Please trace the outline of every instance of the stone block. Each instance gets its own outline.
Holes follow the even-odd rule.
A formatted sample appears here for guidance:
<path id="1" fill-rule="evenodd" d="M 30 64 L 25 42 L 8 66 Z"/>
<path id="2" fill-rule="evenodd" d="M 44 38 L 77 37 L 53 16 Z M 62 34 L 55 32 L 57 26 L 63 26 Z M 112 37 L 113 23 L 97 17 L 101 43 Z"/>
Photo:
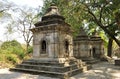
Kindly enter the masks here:
<path id="1" fill-rule="evenodd" d="M 115 61 L 115 65 L 118 66 L 120 66 L 120 59 L 116 59 Z"/>

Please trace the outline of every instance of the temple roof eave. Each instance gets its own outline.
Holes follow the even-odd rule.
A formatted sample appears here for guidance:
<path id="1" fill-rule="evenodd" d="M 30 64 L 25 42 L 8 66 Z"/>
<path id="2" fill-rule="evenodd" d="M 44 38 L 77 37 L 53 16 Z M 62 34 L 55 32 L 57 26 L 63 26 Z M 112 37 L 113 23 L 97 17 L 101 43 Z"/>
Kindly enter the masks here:
<path id="1" fill-rule="evenodd" d="M 40 21 L 34 24 L 36 26 L 34 27 L 39 27 L 52 24 L 62 24 L 70 26 L 70 25 L 63 21 L 64 20 L 56 19 L 51 19 L 53 20 L 41 21 Z"/>
<path id="2" fill-rule="evenodd" d="M 40 31 L 39 32 L 41 31 L 52 30 L 59 30 L 68 32 L 73 33 L 73 31 L 69 25 L 67 24 L 59 24 L 55 23 L 57 24 L 51 24 L 38 27 L 37 27 L 30 29 L 33 33 L 36 32 Z"/>

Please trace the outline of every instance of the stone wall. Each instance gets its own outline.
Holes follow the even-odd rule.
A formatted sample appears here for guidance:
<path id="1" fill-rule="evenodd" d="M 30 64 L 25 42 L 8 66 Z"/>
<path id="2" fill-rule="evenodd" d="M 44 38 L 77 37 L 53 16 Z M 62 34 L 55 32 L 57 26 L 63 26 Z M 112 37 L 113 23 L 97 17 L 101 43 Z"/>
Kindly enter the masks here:
<path id="1" fill-rule="evenodd" d="M 36 58 L 36 57 L 39 58 L 44 57 L 49 58 L 47 57 L 51 58 L 60 57 L 65 57 L 65 53 L 66 55 L 65 50 L 65 45 L 64 44 L 66 40 L 69 42 L 69 56 L 73 56 L 73 45 L 72 36 L 63 32 L 59 31 L 46 31 L 42 32 L 43 31 L 35 33 L 34 32 L 33 39 L 34 37 L 33 42 L 34 47 L 33 50 L 33 57 Z M 47 51 L 46 55 L 42 54 L 41 53 L 41 42 L 42 40 L 46 40 L 47 44 Z"/>
<path id="2" fill-rule="evenodd" d="M 80 36 L 82 37 L 80 37 L 79 35 L 79 38 L 75 39 L 74 42 L 74 56 L 77 58 L 89 57 L 100 58 L 101 54 L 103 54 L 102 50 L 103 52 L 102 48 L 103 49 L 102 45 L 102 41 L 101 38 L 97 39 L 99 38 L 95 37 L 91 39 L 92 38 L 87 38 L 87 36 L 85 37 Z"/>

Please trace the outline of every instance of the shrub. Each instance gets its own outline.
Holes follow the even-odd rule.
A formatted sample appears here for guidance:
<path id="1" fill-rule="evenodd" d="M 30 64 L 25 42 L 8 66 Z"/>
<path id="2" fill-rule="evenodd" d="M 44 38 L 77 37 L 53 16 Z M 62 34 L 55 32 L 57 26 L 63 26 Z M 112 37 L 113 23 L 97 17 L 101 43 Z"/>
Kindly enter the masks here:
<path id="1" fill-rule="evenodd" d="M 13 54 L 10 54 L 6 55 L 6 57 L 7 61 L 13 63 L 11 64 L 15 64 L 18 63 L 18 59 L 16 55 Z"/>
<path id="2" fill-rule="evenodd" d="M 1 49 L 4 50 L 4 53 L 10 53 L 15 54 L 21 59 L 23 59 L 25 55 L 24 52 L 24 51 L 20 43 L 15 40 L 11 40 L 13 41 L 8 41 L 4 42 L 1 46 Z"/>
<path id="3" fill-rule="evenodd" d="M 18 55 L 19 58 L 22 59 L 24 58 L 25 54 L 23 49 L 21 49 L 14 47 L 12 52 L 17 55 Z"/>
<path id="4" fill-rule="evenodd" d="M 10 46 L 14 46 L 21 47 L 21 44 L 15 40 L 11 40 L 13 41 L 8 41 L 4 42 L 1 46 L 1 48 L 5 48 L 5 49 Z"/>
<path id="5" fill-rule="evenodd" d="M 23 49 L 20 43 L 15 40 L 11 40 L 13 41 L 7 41 L 2 44 L 1 47 L 2 50 L 7 50 L 12 52 L 14 49 L 14 48 L 18 48 L 19 50 L 22 49 Z"/>
<path id="6" fill-rule="evenodd" d="M 20 54 L 18 55 L 20 59 L 23 59 L 25 57 L 25 53 L 21 52 L 22 53 L 18 53 Z"/>
<path id="7" fill-rule="evenodd" d="M 31 54 L 33 51 L 33 47 L 31 46 L 29 46 L 28 50 L 28 54 Z"/>

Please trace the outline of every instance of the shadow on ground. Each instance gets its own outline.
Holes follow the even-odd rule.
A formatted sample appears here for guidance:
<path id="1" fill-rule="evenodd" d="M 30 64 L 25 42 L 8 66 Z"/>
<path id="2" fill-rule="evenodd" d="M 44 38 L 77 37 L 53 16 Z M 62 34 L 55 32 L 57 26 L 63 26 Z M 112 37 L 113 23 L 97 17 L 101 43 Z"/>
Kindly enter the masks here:
<path id="1" fill-rule="evenodd" d="M 93 65 L 93 69 L 90 70 L 80 74 L 70 78 L 73 79 L 120 79 L 120 66 L 116 66 L 107 62 L 101 62 Z"/>
<path id="2" fill-rule="evenodd" d="M 90 70 L 83 73 L 81 73 L 72 77 L 68 78 L 71 79 L 120 79 L 120 66 L 116 66 L 107 62 L 101 62 L 93 65 L 93 69 Z M 9 69 L 0 69 L 0 79 L 57 79 L 59 78 L 54 78 L 46 77 L 38 75 L 24 74 L 26 73 L 11 72 L 7 70 Z"/>

